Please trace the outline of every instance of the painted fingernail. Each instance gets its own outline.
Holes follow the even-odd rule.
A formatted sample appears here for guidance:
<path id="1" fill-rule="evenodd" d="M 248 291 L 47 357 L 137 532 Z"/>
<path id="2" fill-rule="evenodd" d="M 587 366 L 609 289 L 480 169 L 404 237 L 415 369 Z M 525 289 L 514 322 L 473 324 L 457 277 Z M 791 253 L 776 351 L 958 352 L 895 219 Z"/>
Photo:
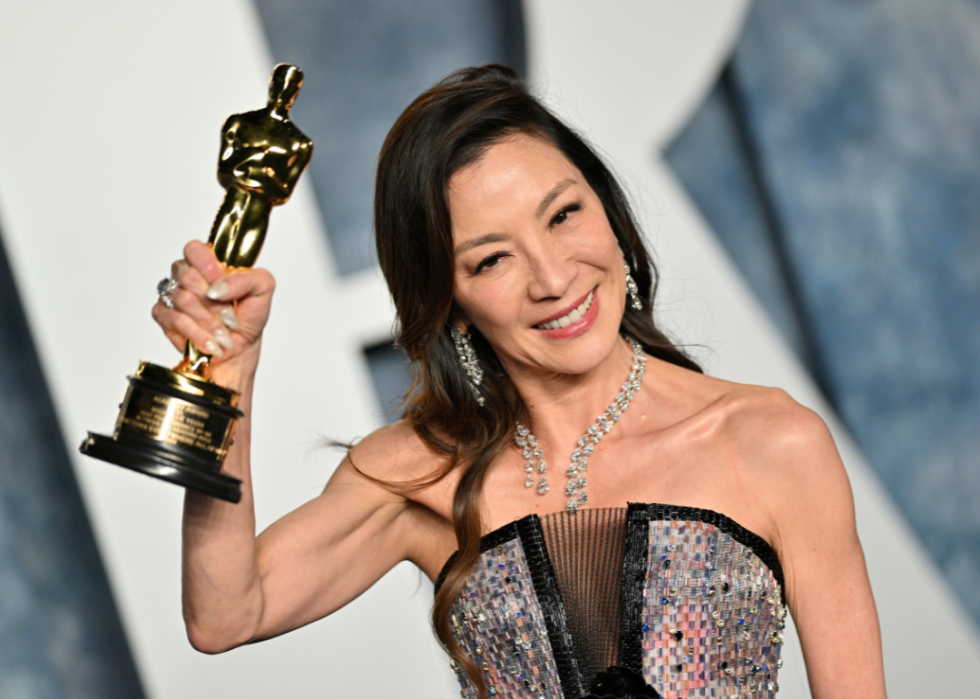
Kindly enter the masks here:
<path id="1" fill-rule="evenodd" d="M 237 330 L 239 327 L 239 322 L 235 313 L 231 308 L 225 308 L 220 312 L 219 316 L 223 323 L 231 330 Z"/>
<path id="2" fill-rule="evenodd" d="M 230 291 L 230 285 L 224 280 L 219 280 L 209 287 L 205 295 L 212 300 L 220 300 L 226 297 Z"/>
<path id="3" fill-rule="evenodd" d="M 205 344 L 205 349 L 208 354 L 218 357 L 222 357 L 224 353 L 222 349 L 212 340 L 208 340 Z"/>
<path id="4" fill-rule="evenodd" d="M 218 329 L 213 334 L 220 345 L 227 349 L 233 348 L 234 344 L 228 332 L 223 329 Z"/>

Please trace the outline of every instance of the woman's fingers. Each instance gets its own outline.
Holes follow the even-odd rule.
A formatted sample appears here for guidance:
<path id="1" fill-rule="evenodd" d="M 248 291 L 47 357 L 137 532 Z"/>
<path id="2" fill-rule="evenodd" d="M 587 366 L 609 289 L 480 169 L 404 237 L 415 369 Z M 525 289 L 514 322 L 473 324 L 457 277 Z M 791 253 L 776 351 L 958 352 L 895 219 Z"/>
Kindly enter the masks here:
<path id="1" fill-rule="evenodd" d="M 210 302 L 205 295 L 209 284 L 200 268 L 189 263 L 185 260 L 178 260 L 172 264 L 171 273 L 178 283 L 177 288 L 169 295 L 170 305 L 159 303 L 155 305 L 153 315 L 173 344 L 181 350 L 188 339 L 202 350 L 218 358 L 224 357 L 226 351 L 234 348 L 234 342 L 229 331 L 238 329 L 239 321 L 231 305 Z M 201 255 L 198 246 L 188 246 L 192 257 L 196 257 L 199 264 L 208 262 L 208 255 Z"/>
<path id="2" fill-rule="evenodd" d="M 237 301 L 247 297 L 261 297 L 271 295 L 275 288 L 275 280 L 267 270 L 261 269 L 253 269 L 246 271 L 236 271 L 215 280 L 206 290 L 205 294 L 210 301 L 225 302 Z"/>
<path id="3" fill-rule="evenodd" d="M 245 343 L 254 342 L 260 337 L 268 318 L 275 281 L 271 274 L 263 269 L 235 271 L 215 281 L 205 292 L 205 302 L 214 309 L 219 319 L 230 329 L 236 331 L 233 336 L 241 336 Z"/>
<path id="4" fill-rule="evenodd" d="M 195 240 L 188 243 L 184 249 L 184 258 L 191 267 L 198 271 L 209 285 L 225 274 L 225 268 L 217 259 L 211 247 L 200 241 Z"/>
<path id="5" fill-rule="evenodd" d="M 183 259 L 172 262 L 171 269 L 170 277 L 174 279 L 179 279 L 180 272 L 183 266 L 187 266 L 187 262 Z"/>
<path id="6" fill-rule="evenodd" d="M 173 295 L 173 309 L 158 303 L 153 306 L 153 317 L 163 329 L 166 335 L 178 349 L 183 350 L 184 343 L 189 340 L 202 350 L 219 358 L 224 357 L 226 351 L 234 348 L 234 342 L 227 328 L 195 294 L 179 288 Z"/>
<path id="7" fill-rule="evenodd" d="M 231 331 L 238 330 L 240 326 L 239 321 L 232 307 L 228 306 L 220 310 L 218 316 L 224 325 Z"/>
<path id="8" fill-rule="evenodd" d="M 177 287 L 169 296 L 170 304 L 158 303 L 153 306 L 153 316 L 175 347 L 182 350 L 188 340 L 204 351 L 218 359 L 226 360 L 256 343 L 267 321 L 275 281 L 269 272 L 259 269 L 227 271 L 216 259 L 211 247 L 197 240 L 185 245 L 183 259 L 175 261 L 171 267 L 171 275 L 177 282 Z"/>
<path id="9" fill-rule="evenodd" d="M 203 299 L 206 295 L 209 285 L 201 272 L 184 261 L 179 261 L 173 264 L 174 273 L 180 288 L 188 291 Z M 231 331 L 239 329 L 239 322 L 232 305 L 205 302 L 204 306 L 222 323 Z M 198 317 L 199 321 L 207 320 L 203 315 Z M 187 309 L 196 308 L 188 304 Z"/>
<path id="10" fill-rule="evenodd" d="M 166 336 L 178 350 L 183 351 L 187 338 L 182 335 L 176 328 L 174 322 L 175 316 L 170 314 L 173 312 L 160 302 L 152 306 L 151 313 L 153 318 L 163 330 Z"/>
<path id="11" fill-rule="evenodd" d="M 199 335 L 206 344 L 198 346 L 203 349 L 209 343 L 218 347 L 217 351 L 211 353 L 219 357 L 223 354 L 222 350 L 232 349 L 234 345 L 227 327 L 221 318 L 221 312 L 231 310 L 227 308 L 215 308 L 215 304 L 209 302 L 193 291 L 178 288 L 173 297 L 174 309 L 190 317 L 206 335 Z M 192 341 L 197 341 L 191 336 Z"/>
<path id="12" fill-rule="evenodd" d="M 212 301 L 232 302 L 248 296 L 260 296 L 272 294 L 275 287 L 274 278 L 266 271 L 261 269 L 243 270 L 233 270 L 229 273 L 216 258 L 211 247 L 200 241 L 192 241 L 184 247 L 184 259 L 174 262 L 172 266 L 172 275 L 184 289 L 207 296 Z"/>
<path id="13" fill-rule="evenodd" d="M 173 278 L 176 279 L 181 288 L 197 293 L 201 296 L 209 285 L 200 271 L 183 260 L 179 260 L 173 264 Z"/>

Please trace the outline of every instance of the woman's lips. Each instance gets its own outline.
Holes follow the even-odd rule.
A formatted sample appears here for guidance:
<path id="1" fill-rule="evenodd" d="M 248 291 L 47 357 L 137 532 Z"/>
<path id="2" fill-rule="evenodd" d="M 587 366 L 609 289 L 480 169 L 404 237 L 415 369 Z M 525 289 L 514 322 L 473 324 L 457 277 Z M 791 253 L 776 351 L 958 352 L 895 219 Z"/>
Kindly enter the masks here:
<path id="1" fill-rule="evenodd" d="M 590 293 L 592 296 L 592 302 L 585 314 L 579 320 L 574 322 L 563 328 L 547 329 L 535 327 L 536 330 L 551 339 L 566 339 L 575 337 L 587 331 L 594 323 L 597 317 L 599 310 L 599 302 L 598 289 L 597 287 Z M 590 295 L 586 295 L 584 301 Z"/>
<path id="2" fill-rule="evenodd" d="M 586 294 L 568 307 L 544 319 L 539 321 L 534 326 L 545 326 L 549 323 L 553 323 L 577 310 L 582 309 L 582 306 L 586 306 L 591 303 L 591 298 L 595 289 L 595 287 Z M 581 315 L 584 315 L 584 310 L 580 310 Z"/>

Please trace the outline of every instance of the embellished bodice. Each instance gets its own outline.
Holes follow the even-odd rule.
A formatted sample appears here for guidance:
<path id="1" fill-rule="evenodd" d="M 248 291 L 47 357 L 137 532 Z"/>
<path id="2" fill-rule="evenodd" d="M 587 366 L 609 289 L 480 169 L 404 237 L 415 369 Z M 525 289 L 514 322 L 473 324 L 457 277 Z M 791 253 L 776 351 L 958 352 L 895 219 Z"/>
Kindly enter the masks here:
<path id="1" fill-rule="evenodd" d="M 666 699 L 697 697 L 774 697 L 785 616 L 782 569 L 774 551 L 764 540 L 725 516 L 709 510 L 665 505 L 630 504 L 628 508 L 593 509 L 525 517 L 483 536 L 479 562 L 454 603 L 451 620 L 454 637 L 482 669 L 492 697 L 506 699 L 577 699 L 587 694 L 597 673 L 613 665 L 636 671 Z M 463 697 L 476 697 L 476 687 L 457 669 Z"/>

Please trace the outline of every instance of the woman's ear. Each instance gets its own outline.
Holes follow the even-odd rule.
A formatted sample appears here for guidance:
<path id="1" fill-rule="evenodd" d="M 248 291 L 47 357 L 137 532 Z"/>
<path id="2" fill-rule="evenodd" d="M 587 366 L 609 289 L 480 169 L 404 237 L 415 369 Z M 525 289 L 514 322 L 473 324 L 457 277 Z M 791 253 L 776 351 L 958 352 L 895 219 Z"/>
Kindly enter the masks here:
<path id="1" fill-rule="evenodd" d="M 454 302 L 452 308 L 450 315 L 452 325 L 462 334 L 465 335 L 468 333 L 470 325 L 472 324 L 465 312 Z"/>

